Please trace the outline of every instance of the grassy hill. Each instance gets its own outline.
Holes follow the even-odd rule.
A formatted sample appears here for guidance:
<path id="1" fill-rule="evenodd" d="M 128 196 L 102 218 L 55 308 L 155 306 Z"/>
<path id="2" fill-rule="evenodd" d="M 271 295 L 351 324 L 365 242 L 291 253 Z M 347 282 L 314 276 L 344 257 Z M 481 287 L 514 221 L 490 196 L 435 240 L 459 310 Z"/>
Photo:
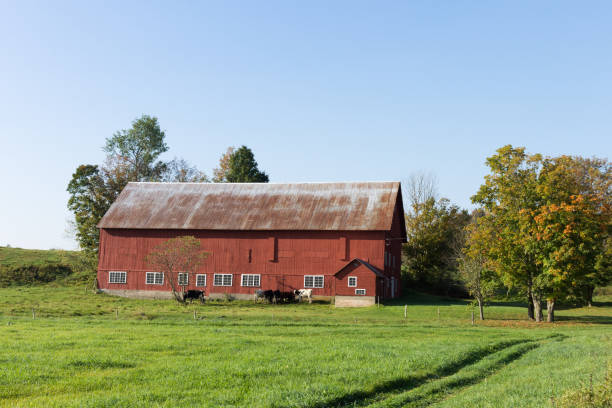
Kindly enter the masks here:
<path id="1" fill-rule="evenodd" d="M 36 250 L 6 247 L 0 247 L 0 287 L 48 284 L 52 282 L 60 283 L 81 282 L 86 278 L 79 251 L 51 250 Z"/>

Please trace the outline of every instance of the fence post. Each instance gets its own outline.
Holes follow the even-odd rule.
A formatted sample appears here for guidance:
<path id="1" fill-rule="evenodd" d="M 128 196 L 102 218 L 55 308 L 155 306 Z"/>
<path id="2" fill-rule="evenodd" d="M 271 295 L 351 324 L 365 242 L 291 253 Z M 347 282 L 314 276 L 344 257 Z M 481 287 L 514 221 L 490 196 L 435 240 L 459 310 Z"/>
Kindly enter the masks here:
<path id="1" fill-rule="evenodd" d="M 194 308 L 193 315 L 194 320 L 198 319 L 197 318 L 197 312 Z"/>
<path id="2" fill-rule="evenodd" d="M 404 318 L 407 318 L 407 305 L 405 305 L 404 312 Z"/>
<path id="3" fill-rule="evenodd" d="M 35 319 L 35 310 L 36 309 L 32 308 L 32 318 Z"/>
<path id="4" fill-rule="evenodd" d="M 380 296 L 377 296 L 377 308 L 381 307 L 380 306 Z"/>
<path id="5" fill-rule="evenodd" d="M 437 311 L 437 315 L 439 321 L 440 318 L 440 309 L 438 306 Z"/>
<path id="6" fill-rule="evenodd" d="M 471 322 L 473 326 L 474 324 L 474 310 L 472 307 L 471 316 Z"/>

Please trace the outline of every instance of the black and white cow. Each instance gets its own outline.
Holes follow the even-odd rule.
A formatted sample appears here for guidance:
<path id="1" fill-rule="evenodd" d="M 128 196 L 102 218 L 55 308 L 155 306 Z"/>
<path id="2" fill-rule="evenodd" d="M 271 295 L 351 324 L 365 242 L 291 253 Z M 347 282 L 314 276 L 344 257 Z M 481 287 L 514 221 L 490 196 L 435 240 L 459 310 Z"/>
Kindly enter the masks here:
<path id="1" fill-rule="evenodd" d="M 312 304 L 312 289 L 298 289 L 300 290 L 295 290 L 294 293 L 298 298 L 300 302 L 301 302 L 303 298 L 307 298 L 310 304 L 311 302 Z"/>

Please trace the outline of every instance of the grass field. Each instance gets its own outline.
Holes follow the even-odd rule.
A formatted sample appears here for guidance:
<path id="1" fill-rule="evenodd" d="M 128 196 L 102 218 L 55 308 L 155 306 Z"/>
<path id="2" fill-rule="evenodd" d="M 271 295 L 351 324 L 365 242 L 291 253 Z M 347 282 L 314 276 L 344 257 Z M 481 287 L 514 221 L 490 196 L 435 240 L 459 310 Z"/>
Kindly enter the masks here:
<path id="1" fill-rule="evenodd" d="M 502 303 L 485 309 L 490 320 L 471 326 L 471 311 L 467 303 L 413 294 L 393 304 L 357 309 L 335 309 L 328 304 L 258 305 L 248 302 L 214 302 L 182 306 L 169 301 L 121 299 L 86 291 L 82 288 L 42 287 L 0 288 L 0 406 L 22 407 L 205 406 L 286 407 L 372 406 L 379 407 L 545 407 L 568 390 L 578 389 L 589 381 L 601 382 L 612 355 L 612 298 L 603 297 L 593 308 L 558 310 L 559 323 L 538 325 L 524 320 L 525 308 Z M 404 318 L 405 303 L 408 316 Z"/>

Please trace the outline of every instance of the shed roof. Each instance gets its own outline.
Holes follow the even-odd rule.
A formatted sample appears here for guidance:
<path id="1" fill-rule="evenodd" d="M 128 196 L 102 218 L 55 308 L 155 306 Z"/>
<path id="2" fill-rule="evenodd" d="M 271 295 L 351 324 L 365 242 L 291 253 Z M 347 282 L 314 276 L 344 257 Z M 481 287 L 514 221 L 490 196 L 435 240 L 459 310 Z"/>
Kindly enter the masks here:
<path id="1" fill-rule="evenodd" d="M 363 230 L 390 231 L 396 201 L 401 199 L 400 182 L 344 182 L 339 183 L 297 183 L 285 184 L 263 183 L 129 183 L 98 224 L 98 228 L 139 229 L 195 229 L 218 230 Z"/>
<path id="2" fill-rule="evenodd" d="M 371 271 L 380 278 L 385 278 L 384 273 L 379 269 L 370 263 L 358 258 L 354 258 L 353 260 L 348 263 L 339 270 L 333 275 L 337 276 L 342 274 L 350 267 L 356 267 L 362 265 L 369 269 Z"/>

